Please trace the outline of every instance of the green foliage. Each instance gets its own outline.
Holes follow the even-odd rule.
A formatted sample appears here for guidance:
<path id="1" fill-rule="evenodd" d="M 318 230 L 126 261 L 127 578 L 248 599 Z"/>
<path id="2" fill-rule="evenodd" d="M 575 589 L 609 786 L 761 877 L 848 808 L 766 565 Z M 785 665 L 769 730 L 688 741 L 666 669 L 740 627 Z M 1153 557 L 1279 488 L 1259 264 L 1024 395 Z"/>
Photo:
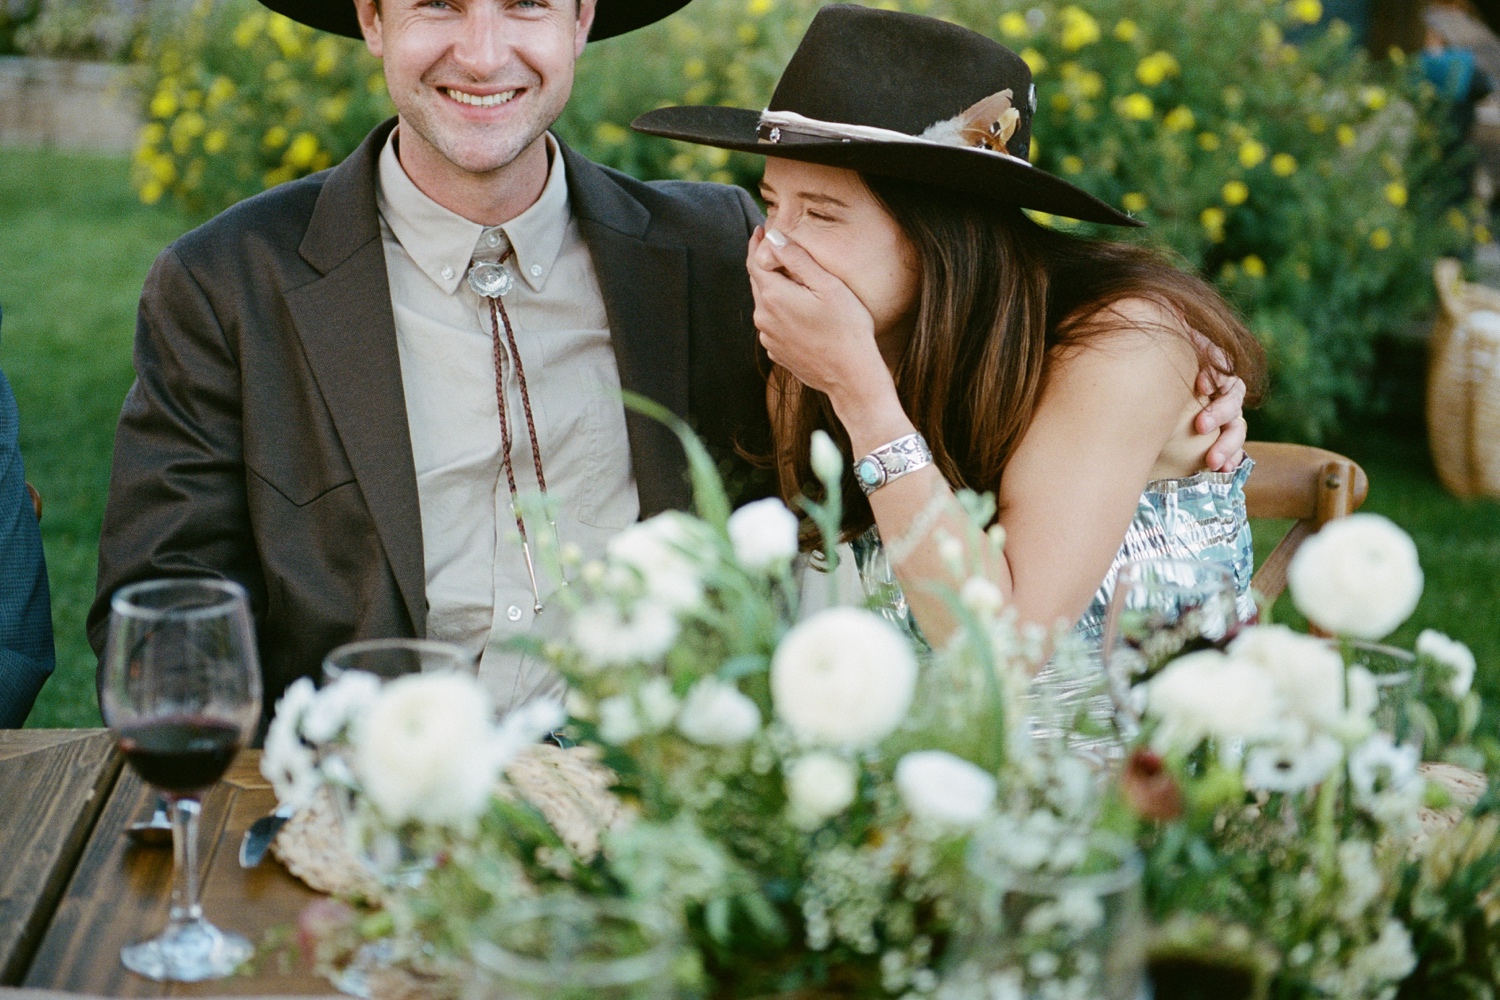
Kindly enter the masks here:
<path id="1" fill-rule="evenodd" d="M 114 60 L 127 55 L 140 29 L 145 0 L 44 0 L 36 5 L 36 17 L 16 33 L 15 43 L 29 55 L 73 59 Z M 0 13 L 0 23 L 6 15 Z"/>

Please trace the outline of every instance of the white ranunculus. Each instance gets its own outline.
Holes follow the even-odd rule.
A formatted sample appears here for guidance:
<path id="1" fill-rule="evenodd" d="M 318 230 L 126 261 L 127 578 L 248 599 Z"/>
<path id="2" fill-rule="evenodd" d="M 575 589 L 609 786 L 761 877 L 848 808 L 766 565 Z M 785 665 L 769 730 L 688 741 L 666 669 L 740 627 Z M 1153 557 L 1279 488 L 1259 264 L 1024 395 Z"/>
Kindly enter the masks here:
<path id="1" fill-rule="evenodd" d="M 632 741 L 642 734 L 643 730 L 633 698 L 628 693 L 604 698 L 598 705 L 599 723 L 598 727 L 600 737 L 606 742 L 622 746 Z"/>
<path id="2" fill-rule="evenodd" d="M 842 480 L 845 464 L 844 454 L 827 433 L 821 430 L 815 430 L 810 439 L 810 463 L 815 474 L 825 483 L 837 483 Z"/>
<path id="3" fill-rule="evenodd" d="M 316 768 L 316 759 L 311 749 L 303 742 L 301 729 L 308 710 L 318 695 L 310 679 L 303 677 L 289 685 L 277 703 L 265 740 L 260 767 L 262 773 L 272 785 L 279 803 L 299 810 L 310 801 L 319 784 Z"/>
<path id="4" fill-rule="evenodd" d="M 1383 515 L 1355 514 L 1332 521 L 1303 543 L 1288 568 L 1288 581 L 1294 604 L 1307 618 L 1331 634 L 1377 641 L 1393 631 L 1415 611 L 1424 581 L 1416 548 L 1410 536 Z"/>
<path id="5" fill-rule="evenodd" d="M 1247 754 L 1244 772 L 1246 785 L 1252 789 L 1271 792 L 1297 792 L 1321 782 L 1343 760 L 1343 747 L 1332 736 L 1318 735 L 1303 747 L 1293 750 L 1283 747 L 1264 746 L 1254 748 Z"/>
<path id="6" fill-rule="evenodd" d="M 939 751 L 918 751 L 904 755 L 897 763 L 894 779 L 898 791 L 908 810 L 919 819 L 950 826 L 967 828 L 975 826 L 988 814 L 997 793 L 997 780 L 979 767 L 950 753 Z"/>
<path id="7" fill-rule="evenodd" d="M 1339 724 L 1345 712 L 1345 666 L 1337 649 L 1327 641 L 1300 634 L 1283 625 L 1247 627 L 1229 644 L 1228 653 L 1231 659 L 1252 665 L 1266 674 L 1273 682 L 1283 704 L 1289 712 L 1304 719 L 1314 728 L 1329 729 Z"/>
<path id="8" fill-rule="evenodd" d="M 1147 683 L 1147 713 L 1161 723 L 1155 739 L 1160 746 L 1190 749 L 1209 736 L 1222 741 L 1265 738 L 1273 732 L 1282 708 L 1272 679 L 1256 666 L 1210 649 L 1178 657 Z"/>
<path id="9" fill-rule="evenodd" d="M 628 567 L 637 574 L 651 598 L 674 612 L 697 607 L 703 599 L 703 568 L 699 561 L 699 554 L 712 549 L 712 543 L 703 524 L 680 512 L 669 511 L 628 527 L 614 536 L 607 545 L 608 556 L 618 564 Z"/>
<path id="10" fill-rule="evenodd" d="M 756 703 L 733 685 L 710 676 L 697 681 L 687 694 L 677 721 L 678 730 L 692 742 L 712 746 L 731 746 L 748 740 L 761 726 L 761 715 Z"/>
<path id="11" fill-rule="evenodd" d="M 910 643 L 897 629 L 870 611 L 845 606 L 819 611 L 796 626 L 787 634 L 773 656 L 769 677 L 774 711 L 804 744 L 858 747 L 872 746 L 891 733 L 903 720 L 911 704 L 918 668 Z"/>
<path id="12" fill-rule="evenodd" d="M 411 674 L 387 682 L 367 712 L 357 721 L 352 734 L 354 768 L 361 785 L 373 805 L 388 822 L 420 821 L 430 825 L 459 827 L 469 825 L 483 809 L 505 760 L 497 743 L 490 697 L 477 679 L 458 673 Z"/>
<path id="13" fill-rule="evenodd" d="M 678 621 L 671 609 L 648 598 L 639 601 L 625 614 L 613 602 L 602 601 L 586 606 L 575 614 L 572 625 L 572 637 L 588 669 L 658 661 L 670 650 L 679 633 Z"/>
<path id="14" fill-rule="evenodd" d="M 785 778 L 789 820 L 801 829 L 815 829 L 829 819 L 843 812 L 854 800 L 857 787 L 857 776 L 851 761 L 827 752 L 815 752 L 796 759 L 787 768 Z"/>
<path id="15" fill-rule="evenodd" d="M 789 563 L 798 553 L 798 519 L 780 499 L 767 498 L 742 506 L 732 514 L 728 523 L 728 532 L 736 558 L 743 567 L 752 571 L 766 571 Z"/>
<path id="16" fill-rule="evenodd" d="M 1453 671 L 1449 684 L 1454 699 L 1463 699 L 1470 691 L 1476 669 L 1476 660 L 1471 650 L 1463 643 L 1435 630 L 1427 629 L 1419 634 L 1415 647 L 1416 654 L 1432 659 Z"/>
<path id="17" fill-rule="evenodd" d="M 1388 791 L 1403 792 L 1420 780 L 1417 769 L 1420 755 L 1416 748 L 1404 745 L 1397 747 L 1389 733 L 1376 733 L 1350 753 L 1348 765 L 1350 781 L 1358 801 L 1365 803 L 1377 794 Z"/>
<path id="18" fill-rule="evenodd" d="M 369 672 L 358 670 L 345 670 L 335 680 L 323 687 L 308 707 L 302 726 L 303 735 L 312 743 L 325 743 L 333 739 L 367 710 L 378 696 L 381 685 L 380 679 Z"/>
<path id="19" fill-rule="evenodd" d="M 665 677 L 653 677 L 645 682 L 640 688 L 638 694 L 641 720 L 648 731 L 658 731 L 670 725 L 676 717 L 681 703 L 673 693 L 670 682 Z"/>

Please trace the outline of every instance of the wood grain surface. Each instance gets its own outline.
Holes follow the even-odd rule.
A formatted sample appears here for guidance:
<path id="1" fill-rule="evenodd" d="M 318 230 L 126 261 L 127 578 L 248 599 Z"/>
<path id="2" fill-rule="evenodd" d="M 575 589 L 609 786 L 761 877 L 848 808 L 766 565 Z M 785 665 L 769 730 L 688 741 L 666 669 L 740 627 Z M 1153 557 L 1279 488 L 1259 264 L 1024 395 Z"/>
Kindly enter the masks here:
<path id="1" fill-rule="evenodd" d="M 122 764 L 111 736 L 104 730 L 0 730 L 0 985 L 19 984 Z"/>
<path id="2" fill-rule="evenodd" d="M 114 997 L 328 994 L 335 991 L 323 978 L 268 958 L 252 973 L 199 984 L 156 983 L 125 970 L 119 962 L 120 947 L 153 936 L 165 925 L 169 903 L 172 859 L 170 850 L 130 847 L 122 832 L 129 823 L 150 816 L 155 794 L 128 769 L 122 771 L 23 981 L 27 987 Z M 252 821 L 275 808 L 274 794 L 258 770 L 260 751 L 242 750 L 223 781 L 205 797 L 200 822 L 199 862 L 203 880 L 203 906 L 208 919 L 223 929 L 238 931 L 260 944 L 271 931 L 290 931 L 300 910 L 317 896 L 270 858 L 249 872 L 238 867 L 238 844 Z"/>

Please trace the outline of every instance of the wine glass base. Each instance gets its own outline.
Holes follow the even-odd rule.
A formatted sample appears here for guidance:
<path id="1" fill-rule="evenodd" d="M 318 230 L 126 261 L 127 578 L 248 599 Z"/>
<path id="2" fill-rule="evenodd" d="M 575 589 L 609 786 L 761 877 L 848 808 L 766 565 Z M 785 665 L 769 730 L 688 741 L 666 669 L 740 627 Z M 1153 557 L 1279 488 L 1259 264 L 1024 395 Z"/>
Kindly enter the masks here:
<path id="1" fill-rule="evenodd" d="M 171 925 L 157 938 L 125 947 L 121 951 L 121 960 L 124 967 L 142 976 L 159 981 L 191 982 L 223 978 L 233 974 L 253 955 L 254 946 L 242 935 L 220 930 L 202 919 Z"/>

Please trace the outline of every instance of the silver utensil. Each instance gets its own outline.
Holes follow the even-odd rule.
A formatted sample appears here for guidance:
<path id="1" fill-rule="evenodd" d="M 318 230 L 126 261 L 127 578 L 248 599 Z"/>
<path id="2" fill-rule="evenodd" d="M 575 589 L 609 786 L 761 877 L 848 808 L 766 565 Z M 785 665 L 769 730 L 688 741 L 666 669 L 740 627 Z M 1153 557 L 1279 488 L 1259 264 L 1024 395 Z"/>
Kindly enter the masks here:
<path id="1" fill-rule="evenodd" d="M 242 868 L 253 868 L 261 862 L 280 829 L 293 814 L 294 810 L 286 805 L 280 805 L 273 813 L 255 820 L 248 829 L 241 843 L 239 854 L 239 863 Z"/>
<path id="2" fill-rule="evenodd" d="M 148 821 L 131 823 L 126 829 L 126 836 L 132 843 L 147 847 L 169 847 L 172 842 L 172 827 L 168 813 L 168 804 L 165 796 L 157 796 L 153 813 Z"/>

